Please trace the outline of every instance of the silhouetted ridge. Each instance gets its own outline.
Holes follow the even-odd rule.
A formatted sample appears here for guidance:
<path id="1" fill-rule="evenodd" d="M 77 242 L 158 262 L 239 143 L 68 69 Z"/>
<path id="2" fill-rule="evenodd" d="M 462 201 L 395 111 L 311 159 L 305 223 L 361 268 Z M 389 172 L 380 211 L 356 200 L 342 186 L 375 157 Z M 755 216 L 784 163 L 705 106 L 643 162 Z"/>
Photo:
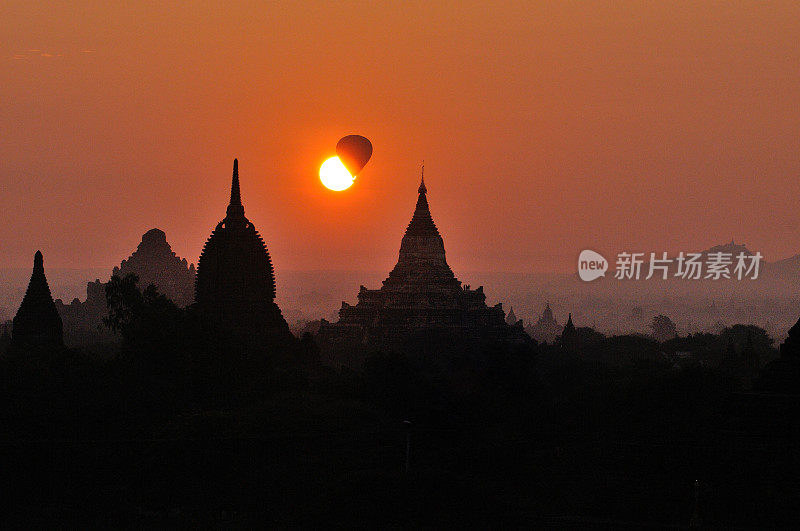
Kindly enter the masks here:
<path id="1" fill-rule="evenodd" d="M 34 265 L 30 281 L 22 302 L 13 322 L 12 341 L 16 344 L 22 344 L 40 346 L 61 346 L 63 342 L 63 325 L 53 300 L 43 267 L 43 256 L 41 252 L 37 251 L 34 258 Z"/>

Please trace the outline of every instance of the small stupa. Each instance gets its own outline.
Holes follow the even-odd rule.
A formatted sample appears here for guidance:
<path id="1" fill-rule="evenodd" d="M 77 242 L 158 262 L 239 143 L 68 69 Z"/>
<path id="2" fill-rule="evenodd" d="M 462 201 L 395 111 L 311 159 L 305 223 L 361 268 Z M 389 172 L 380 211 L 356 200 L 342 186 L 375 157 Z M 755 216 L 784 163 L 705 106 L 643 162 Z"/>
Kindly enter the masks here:
<path id="1" fill-rule="evenodd" d="M 13 320 L 12 337 L 12 346 L 49 347 L 63 347 L 63 324 L 55 305 L 44 271 L 42 252 L 36 251 L 34 258 L 34 264 L 31 278 L 22 302 Z"/>

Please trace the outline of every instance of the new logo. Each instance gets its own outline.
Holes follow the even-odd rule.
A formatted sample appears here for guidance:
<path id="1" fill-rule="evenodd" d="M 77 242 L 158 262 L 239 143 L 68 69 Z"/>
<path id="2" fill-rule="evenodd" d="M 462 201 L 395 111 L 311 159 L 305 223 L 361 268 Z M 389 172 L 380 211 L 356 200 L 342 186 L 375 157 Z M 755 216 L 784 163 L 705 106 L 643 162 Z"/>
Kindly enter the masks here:
<path id="1" fill-rule="evenodd" d="M 608 268 L 608 262 L 603 256 L 596 252 L 591 250 L 582 250 L 578 259 L 578 273 L 581 280 L 588 282 L 604 276 Z"/>

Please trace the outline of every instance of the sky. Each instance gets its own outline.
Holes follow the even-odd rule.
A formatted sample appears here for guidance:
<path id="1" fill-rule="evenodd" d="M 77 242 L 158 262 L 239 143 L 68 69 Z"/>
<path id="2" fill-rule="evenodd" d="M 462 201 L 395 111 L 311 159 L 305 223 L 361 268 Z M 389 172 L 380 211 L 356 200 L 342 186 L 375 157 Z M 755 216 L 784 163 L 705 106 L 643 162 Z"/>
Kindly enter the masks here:
<path id="1" fill-rule="evenodd" d="M 794 1 L 755 2 L 589 1 L 525 2 L 103 2 L 59 3 L 10 0 L 0 5 L 0 268 L 30 267 L 35 250 L 43 250 L 46 268 L 112 267 L 132 252 L 148 228 L 161 228 L 178 255 L 194 263 L 211 231 L 226 212 L 233 158 L 238 156 L 245 213 L 265 238 L 279 278 L 281 270 L 389 270 L 396 261 L 400 240 L 413 211 L 423 158 L 429 202 L 454 271 L 573 272 L 580 250 L 692 252 L 734 239 L 774 261 L 800 252 L 800 4 Z M 374 156 L 351 189 L 331 192 L 318 181 L 319 164 L 334 154 L 336 141 L 346 134 L 361 134 L 373 141 Z"/>

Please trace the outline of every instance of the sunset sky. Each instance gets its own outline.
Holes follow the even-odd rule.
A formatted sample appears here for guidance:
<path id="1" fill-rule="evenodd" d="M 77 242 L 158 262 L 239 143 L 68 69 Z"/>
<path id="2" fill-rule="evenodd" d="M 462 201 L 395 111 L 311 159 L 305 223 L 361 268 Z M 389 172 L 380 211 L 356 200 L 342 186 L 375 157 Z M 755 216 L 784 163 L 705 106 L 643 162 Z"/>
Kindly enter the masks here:
<path id="1" fill-rule="evenodd" d="M 449 263 L 455 271 L 572 271 L 581 248 L 605 251 L 693 251 L 735 239 L 772 260 L 800 253 L 800 2 L 781 2 L 417 2 L 221 3 L 103 2 L 57 3 L 13 0 L 0 3 L 0 267 L 30 267 L 35 250 L 43 250 L 47 267 L 111 267 L 129 255 L 149 228 L 162 228 L 176 253 L 194 263 L 209 233 L 226 212 L 233 158 L 238 156 L 245 211 L 266 240 L 277 271 L 325 269 L 389 270 L 397 258 L 400 239 L 412 214 L 423 158 L 432 214 L 445 240 Z M 343 193 L 326 190 L 317 178 L 320 164 L 333 154 L 337 139 L 352 132 L 370 138 L 375 154 L 353 187 Z"/>

